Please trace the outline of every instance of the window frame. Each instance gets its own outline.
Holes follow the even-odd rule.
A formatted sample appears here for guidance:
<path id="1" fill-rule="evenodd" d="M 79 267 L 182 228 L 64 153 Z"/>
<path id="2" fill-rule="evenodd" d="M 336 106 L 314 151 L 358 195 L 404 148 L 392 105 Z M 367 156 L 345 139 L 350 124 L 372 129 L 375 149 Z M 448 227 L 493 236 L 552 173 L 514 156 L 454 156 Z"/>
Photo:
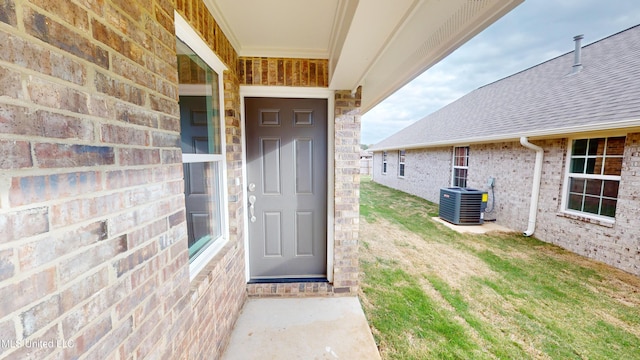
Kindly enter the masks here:
<path id="1" fill-rule="evenodd" d="M 388 166 L 388 153 L 387 151 L 383 151 L 382 154 L 382 174 L 385 175 L 387 174 Z"/>
<path id="2" fill-rule="evenodd" d="M 221 236 L 213 241 L 199 254 L 190 261 L 189 266 L 190 280 L 192 281 L 219 252 L 229 240 L 228 209 L 227 176 L 224 106 L 224 73 L 228 68 L 193 29 L 190 25 L 178 12 L 174 10 L 175 30 L 175 36 L 188 46 L 218 75 L 218 86 L 220 123 L 218 129 L 220 137 L 220 154 L 182 154 L 182 163 L 206 162 L 219 164 L 219 189 L 216 189 L 220 199 Z M 193 93 L 193 86 L 183 84 L 179 86 L 179 95 L 183 96 L 194 95 L 202 95 Z"/>
<path id="3" fill-rule="evenodd" d="M 459 187 L 463 188 L 467 187 L 468 179 L 468 174 L 470 153 L 470 149 L 468 145 L 466 146 L 454 146 L 453 149 L 452 159 L 451 182 L 451 187 Z M 456 165 L 456 159 L 458 158 L 457 153 L 457 149 L 461 148 L 465 149 L 464 160 L 465 165 Z M 465 170 L 464 182 L 464 186 L 459 186 L 455 179 L 457 179 L 456 174 L 456 170 Z"/>
<path id="4" fill-rule="evenodd" d="M 604 223 L 613 224 L 616 218 L 617 210 L 613 217 L 569 208 L 570 186 L 570 182 L 572 178 L 577 179 L 593 179 L 607 181 L 617 181 L 619 185 L 621 183 L 622 175 L 614 175 L 575 173 L 571 173 L 571 167 L 574 156 L 572 156 L 574 142 L 577 140 L 588 140 L 600 138 L 605 138 L 605 150 L 602 156 L 603 162 L 603 167 L 607 157 L 621 158 L 624 162 L 624 147 L 622 155 L 606 155 L 606 149 L 609 138 L 625 137 L 625 149 L 627 133 L 609 133 L 607 134 L 597 134 L 586 137 L 583 136 L 568 138 L 564 175 L 561 203 L 561 212 L 566 214 L 599 221 Z M 598 197 L 599 199 L 611 197 L 606 197 L 601 193 Z M 620 199 L 619 191 L 615 201 Z M 589 158 L 588 153 L 585 157 L 585 159 Z M 598 157 L 598 155 L 592 155 L 592 157 Z M 620 170 L 622 173 L 622 165 Z"/>
<path id="5" fill-rule="evenodd" d="M 403 178 L 405 177 L 405 173 L 406 167 L 405 169 L 406 161 L 406 150 L 402 149 L 398 151 L 398 176 L 399 178 Z"/>

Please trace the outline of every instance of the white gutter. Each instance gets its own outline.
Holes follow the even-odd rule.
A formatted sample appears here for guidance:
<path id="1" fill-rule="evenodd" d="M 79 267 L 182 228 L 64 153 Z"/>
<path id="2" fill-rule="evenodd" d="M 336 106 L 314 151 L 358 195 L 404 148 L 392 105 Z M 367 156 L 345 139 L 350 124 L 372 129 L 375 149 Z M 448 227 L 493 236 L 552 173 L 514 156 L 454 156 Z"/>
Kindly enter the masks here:
<path id="1" fill-rule="evenodd" d="M 534 234 L 536 223 L 536 218 L 538 207 L 538 202 L 542 172 L 543 154 L 544 152 L 542 148 L 529 142 L 527 137 L 520 137 L 520 143 L 525 147 L 536 151 L 535 163 L 530 206 L 528 223 L 528 227 L 524 234 L 526 236 L 530 236 Z"/>

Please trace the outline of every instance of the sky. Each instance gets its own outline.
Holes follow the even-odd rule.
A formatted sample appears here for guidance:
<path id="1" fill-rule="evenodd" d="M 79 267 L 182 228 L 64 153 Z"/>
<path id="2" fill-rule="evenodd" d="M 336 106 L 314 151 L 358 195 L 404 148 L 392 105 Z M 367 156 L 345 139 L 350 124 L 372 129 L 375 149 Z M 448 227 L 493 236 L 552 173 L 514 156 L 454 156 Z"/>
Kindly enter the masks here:
<path id="1" fill-rule="evenodd" d="M 527 0 L 439 62 L 362 116 L 362 144 L 372 145 L 480 87 L 573 50 L 575 45 L 573 39 L 575 35 L 584 34 L 583 46 L 591 43 L 640 23 L 640 0 Z"/>

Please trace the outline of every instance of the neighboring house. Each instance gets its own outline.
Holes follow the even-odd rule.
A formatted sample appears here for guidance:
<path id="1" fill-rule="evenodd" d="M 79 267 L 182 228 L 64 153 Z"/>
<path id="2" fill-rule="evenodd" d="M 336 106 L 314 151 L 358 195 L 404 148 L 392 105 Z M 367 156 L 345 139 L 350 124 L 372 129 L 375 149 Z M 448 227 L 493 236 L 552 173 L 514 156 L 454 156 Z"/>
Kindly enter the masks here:
<path id="1" fill-rule="evenodd" d="M 499 223 L 588 257 L 595 259 L 640 276 L 640 91 L 640 26 L 636 26 L 586 46 L 580 47 L 581 36 L 576 38 L 576 50 L 475 90 L 441 109 L 373 146 L 374 156 L 374 181 L 438 203 L 440 188 L 454 186 L 488 189 L 490 195 L 487 218 L 493 218 Z"/>
<path id="2" fill-rule="evenodd" d="M 42 1 L 0 0 L 0 358 L 23 359 L 217 359 L 245 300 L 248 296 L 357 295 L 359 270 L 357 258 L 360 115 L 521 2 L 504 0 L 428 2 L 424 1 L 290 0 L 94 0 Z"/>

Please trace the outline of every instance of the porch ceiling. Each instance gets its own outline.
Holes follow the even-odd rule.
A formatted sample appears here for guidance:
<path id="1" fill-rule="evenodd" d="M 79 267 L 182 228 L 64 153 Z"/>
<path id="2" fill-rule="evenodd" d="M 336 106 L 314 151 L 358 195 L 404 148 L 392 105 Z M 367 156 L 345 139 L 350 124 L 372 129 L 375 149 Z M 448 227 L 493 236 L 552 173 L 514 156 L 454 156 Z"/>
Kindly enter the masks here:
<path id="1" fill-rule="evenodd" d="M 525 0 L 280 0 L 204 0 L 207 6 L 240 56 L 292 57 L 329 59 L 329 88 L 337 90 L 354 90 L 363 84 L 362 105 L 364 113 L 458 47 L 519 4 Z"/>

